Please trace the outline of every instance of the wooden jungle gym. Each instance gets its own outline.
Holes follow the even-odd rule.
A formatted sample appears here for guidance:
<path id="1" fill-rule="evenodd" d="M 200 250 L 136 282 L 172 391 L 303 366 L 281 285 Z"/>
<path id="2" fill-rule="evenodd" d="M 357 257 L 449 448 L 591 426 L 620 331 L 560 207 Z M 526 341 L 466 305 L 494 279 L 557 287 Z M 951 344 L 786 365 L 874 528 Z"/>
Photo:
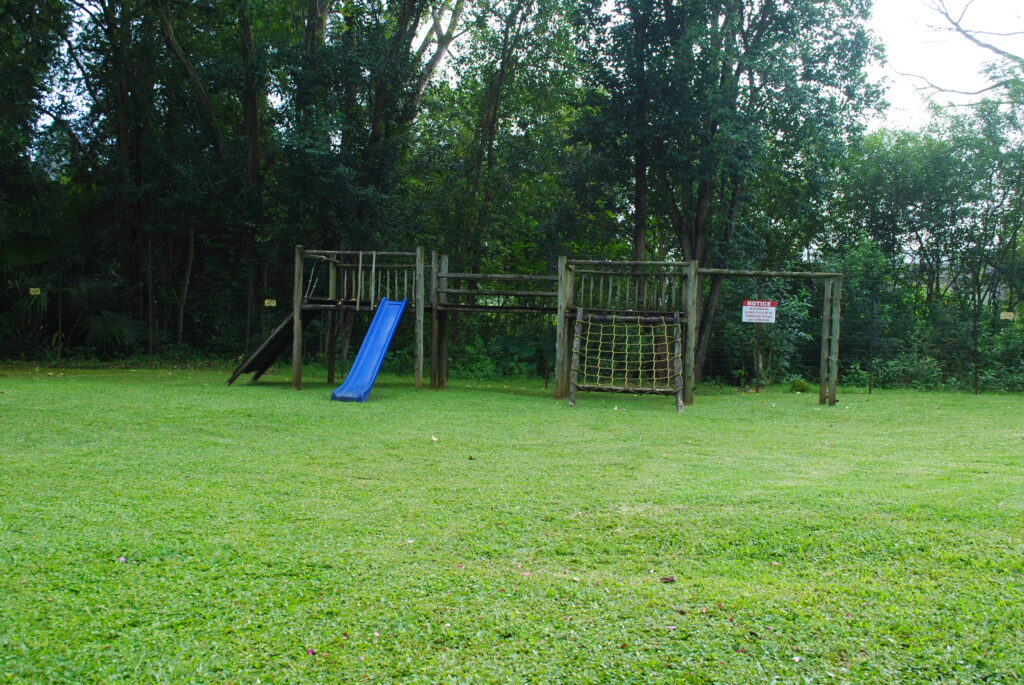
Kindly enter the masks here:
<path id="1" fill-rule="evenodd" d="M 293 388 L 302 389 L 303 327 L 314 319 L 327 314 L 327 381 L 335 383 L 339 320 L 360 311 L 373 312 L 383 298 L 406 301 L 414 316 L 414 385 L 420 389 L 424 383 L 426 320 L 430 317 L 430 388 L 445 388 L 448 375 L 449 316 L 453 312 L 479 312 L 554 315 L 556 327 L 555 396 L 574 402 L 576 390 L 676 395 L 678 409 L 693 403 L 699 279 L 705 276 L 819 279 L 825 281 L 819 381 L 819 404 L 836 404 L 840 308 L 842 277 L 839 273 L 702 269 L 695 262 L 575 260 L 559 256 L 556 274 L 462 273 L 448 271 L 449 257 L 417 247 L 413 252 L 314 250 L 297 245 L 294 254 L 292 309 L 234 372 L 228 385 L 247 372 L 257 381 L 291 345 Z M 615 339 L 614 351 L 605 341 Z"/>

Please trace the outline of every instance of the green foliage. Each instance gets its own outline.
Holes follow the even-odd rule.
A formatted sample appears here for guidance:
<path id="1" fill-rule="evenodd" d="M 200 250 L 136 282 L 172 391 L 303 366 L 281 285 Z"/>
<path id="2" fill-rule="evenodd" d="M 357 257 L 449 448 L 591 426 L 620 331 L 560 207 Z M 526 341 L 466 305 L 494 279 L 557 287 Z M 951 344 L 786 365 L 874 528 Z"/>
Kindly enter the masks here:
<path id="1" fill-rule="evenodd" d="M 479 334 L 473 333 L 449 345 L 449 362 L 452 375 L 456 377 L 462 377 L 475 379 L 494 378 L 501 375 L 498 364 L 490 347 Z"/>
<path id="2" fill-rule="evenodd" d="M 107 311 L 103 311 L 87 316 L 87 332 L 85 340 L 87 344 L 92 345 L 103 350 L 107 350 L 111 348 L 130 349 L 137 345 L 143 333 L 143 326 L 127 316 Z"/>
<path id="3" fill-rule="evenodd" d="M 555 340 L 550 337 L 531 337 L 509 336 L 500 340 L 497 345 L 501 357 L 498 363 L 499 370 L 506 374 L 521 376 L 539 375 L 548 376 L 555 363 Z"/>
<path id="4" fill-rule="evenodd" d="M 740 384 L 757 382 L 761 385 L 770 385 L 791 380 L 793 376 L 813 375 L 817 372 L 807 364 L 808 352 L 816 348 L 817 338 L 809 332 L 820 319 L 816 313 L 813 321 L 811 315 L 810 292 L 802 288 L 807 284 L 790 281 L 775 280 L 770 285 L 753 283 L 744 278 L 729 282 L 722 297 L 724 311 L 718 320 L 711 346 L 712 353 L 705 373 L 710 377 L 731 378 Z M 776 324 L 743 323 L 740 316 L 741 304 L 744 299 L 770 299 L 778 301 Z M 756 355 L 760 351 L 760 362 Z"/>
<path id="5" fill-rule="evenodd" d="M 998 318 L 1003 310 L 1014 310 L 1021 301 L 1024 254 L 1020 251 L 1022 143 L 1019 111 L 984 102 L 968 113 L 939 115 L 926 132 L 875 132 L 851 149 L 842 168 L 843 180 L 829 217 L 832 233 L 826 262 L 847 276 L 844 285 L 843 358 L 877 383 L 905 387 L 1014 388 L 1020 356 L 1012 343 L 1007 349 L 991 342 L 1007 327 Z"/>
<path id="6" fill-rule="evenodd" d="M 939 363 L 932 357 L 924 356 L 918 352 L 906 352 L 883 362 L 876 362 L 876 384 L 881 387 L 911 388 L 935 390 L 944 388 L 947 383 Z"/>
<path id="7" fill-rule="evenodd" d="M 894 276 L 894 262 L 877 240 L 862 234 L 851 244 L 835 251 L 822 267 L 843 274 L 841 346 L 843 367 L 856 367 L 870 372 L 876 360 L 891 358 L 903 351 L 910 342 L 910 335 L 916 328 L 914 298 Z"/>

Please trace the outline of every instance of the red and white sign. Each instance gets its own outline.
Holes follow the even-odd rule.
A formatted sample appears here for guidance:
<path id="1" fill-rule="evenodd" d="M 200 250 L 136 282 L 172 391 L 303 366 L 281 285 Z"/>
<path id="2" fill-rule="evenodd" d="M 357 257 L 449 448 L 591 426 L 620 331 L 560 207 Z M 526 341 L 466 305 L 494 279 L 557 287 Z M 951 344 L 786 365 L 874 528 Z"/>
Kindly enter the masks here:
<path id="1" fill-rule="evenodd" d="M 777 301 L 753 300 L 744 300 L 742 310 L 742 322 L 763 323 L 776 323 L 776 311 Z"/>

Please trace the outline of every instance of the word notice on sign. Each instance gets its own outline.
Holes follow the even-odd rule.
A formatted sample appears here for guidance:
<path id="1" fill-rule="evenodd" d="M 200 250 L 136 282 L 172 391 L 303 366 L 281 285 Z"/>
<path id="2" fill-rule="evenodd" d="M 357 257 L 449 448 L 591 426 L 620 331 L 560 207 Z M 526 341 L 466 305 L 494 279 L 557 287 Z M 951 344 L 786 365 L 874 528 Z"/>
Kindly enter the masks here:
<path id="1" fill-rule="evenodd" d="M 776 311 L 777 301 L 753 300 L 744 300 L 742 310 L 742 322 L 761 323 L 776 323 Z"/>

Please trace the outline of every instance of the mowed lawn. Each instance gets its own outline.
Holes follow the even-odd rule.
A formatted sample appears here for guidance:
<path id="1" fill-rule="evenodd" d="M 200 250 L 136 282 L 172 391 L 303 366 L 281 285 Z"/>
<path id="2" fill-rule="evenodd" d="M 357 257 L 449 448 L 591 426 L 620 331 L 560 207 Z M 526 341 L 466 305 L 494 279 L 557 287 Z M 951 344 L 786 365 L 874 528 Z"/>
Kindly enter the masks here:
<path id="1" fill-rule="evenodd" d="M 698 392 L 697 404 L 678 416 L 670 398 L 582 395 L 575 410 L 551 398 L 538 382 L 454 382 L 446 391 L 413 390 L 410 378 L 383 378 L 368 404 L 334 404 L 320 378 L 295 393 L 280 373 L 257 385 L 223 386 L 226 373 L 201 371 L 62 371 L 7 368 L 0 378 L 0 680 L 16 682 L 724 682 L 1019 682 L 1024 670 L 1024 396 L 842 391 L 838 407 L 819 408 L 816 394 Z"/>

